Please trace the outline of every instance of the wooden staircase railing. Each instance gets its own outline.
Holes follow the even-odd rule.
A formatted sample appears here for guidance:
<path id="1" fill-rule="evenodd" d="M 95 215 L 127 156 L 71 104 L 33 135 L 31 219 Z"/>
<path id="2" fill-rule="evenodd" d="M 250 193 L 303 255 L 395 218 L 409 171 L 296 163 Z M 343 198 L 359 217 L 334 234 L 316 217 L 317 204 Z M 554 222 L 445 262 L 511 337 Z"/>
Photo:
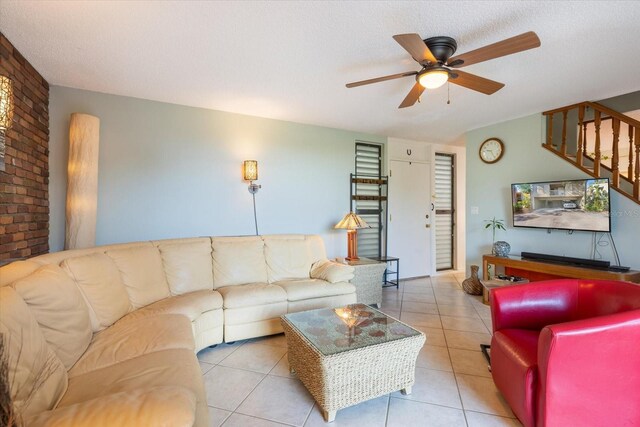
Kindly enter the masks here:
<path id="1" fill-rule="evenodd" d="M 595 178 L 610 178 L 612 188 L 640 205 L 640 121 L 594 102 L 582 102 L 577 104 L 543 112 L 547 119 L 547 136 L 543 147 L 564 159 Z M 611 121 L 611 153 L 603 153 L 601 130 L 603 122 Z M 561 117 L 561 132 L 554 132 L 554 120 L 557 116 Z M 594 141 L 588 141 L 587 134 L 591 124 L 593 125 Z M 620 165 L 620 157 L 628 157 L 626 164 Z M 621 152 L 621 146 L 628 143 L 628 149 Z M 621 135 L 621 130 L 627 127 L 626 135 Z M 569 138 L 569 133 L 576 133 L 576 138 Z"/>

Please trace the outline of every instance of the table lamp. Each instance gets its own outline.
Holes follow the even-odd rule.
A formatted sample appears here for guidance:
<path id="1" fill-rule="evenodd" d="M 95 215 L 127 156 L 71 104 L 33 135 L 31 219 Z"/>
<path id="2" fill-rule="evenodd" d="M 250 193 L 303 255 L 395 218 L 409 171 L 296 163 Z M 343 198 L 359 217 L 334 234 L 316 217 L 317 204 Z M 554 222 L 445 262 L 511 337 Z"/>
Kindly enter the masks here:
<path id="1" fill-rule="evenodd" d="M 339 229 L 347 229 L 348 245 L 348 256 L 345 258 L 350 261 L 359 259 L 357 255 L 357 230 L 364 228 L 371 228 L 365 221 L 353 212 L 349 212 L 338 224 L 336 224 L 334 228 Z"/>

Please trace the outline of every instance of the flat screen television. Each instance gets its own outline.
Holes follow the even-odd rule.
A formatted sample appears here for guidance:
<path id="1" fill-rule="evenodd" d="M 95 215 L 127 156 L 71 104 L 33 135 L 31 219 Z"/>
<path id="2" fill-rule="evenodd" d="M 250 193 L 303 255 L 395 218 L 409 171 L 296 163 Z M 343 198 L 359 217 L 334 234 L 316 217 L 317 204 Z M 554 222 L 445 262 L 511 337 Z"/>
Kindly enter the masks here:
<path id="1" fill-rule="evenodd" d="M 512 184 L 512 201 L 513 223 L 514 227 L 536 228 L 600 232 L 611 232 L 609 179 L 584 179 L 582 180 L 573 180 L 521 183 Z"/>

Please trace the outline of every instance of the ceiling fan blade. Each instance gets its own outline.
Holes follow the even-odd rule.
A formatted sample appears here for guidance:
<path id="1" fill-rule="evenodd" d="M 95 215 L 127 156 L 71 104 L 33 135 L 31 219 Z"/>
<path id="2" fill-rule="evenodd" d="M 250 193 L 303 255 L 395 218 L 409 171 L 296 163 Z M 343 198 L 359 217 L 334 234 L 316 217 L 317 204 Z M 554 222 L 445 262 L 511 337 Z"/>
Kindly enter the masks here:
<path id="1" fill-rule="evenodd" d="M 539 47 L 541 43 L 536 33 L 531 31 L 526 33 L 485 46 L 463 54 L 452 57 L 448 61 L 451 66 L 456 68 L 465 66 L 504 56 Z M 453 62 L 460 61 L 464 61 L 458 64 Z"/>
<path id="2" fill-rule="evenodd" d="M 424 61 L 428 61 L 433 63 L 437 63 L 437 60 L 419 35 L 414 33 L 395 35 L 393 37 L 404 49 L 408 51 L 415 60 L 420 63 Z"/>
<path id="3" fill-rule="evenodd" d="M 395 79 L 418 74 L 418 72 L 408 72 L 395 74 L 366 80 L 354 82 L 346 84 L 346 88 L 351 88 L 364 85 Z"/>
<path id="4" fill-rule="evenodd" d="M 402 102 L 398 108 L 404 108 L 412 106 L 416 103 L 422 94 L 424 92 L 425 88 L 417 82 L 416 82 L 410 91 Z"/>
<path id="5" fill-rule="evenodd" d="M 448 82 L 489 95 L 491 95 L 505 86 L 504 84 L 472 74 L 457 70 L 452 74 L 457 74 L 457 78 L 450 78 Z"/>

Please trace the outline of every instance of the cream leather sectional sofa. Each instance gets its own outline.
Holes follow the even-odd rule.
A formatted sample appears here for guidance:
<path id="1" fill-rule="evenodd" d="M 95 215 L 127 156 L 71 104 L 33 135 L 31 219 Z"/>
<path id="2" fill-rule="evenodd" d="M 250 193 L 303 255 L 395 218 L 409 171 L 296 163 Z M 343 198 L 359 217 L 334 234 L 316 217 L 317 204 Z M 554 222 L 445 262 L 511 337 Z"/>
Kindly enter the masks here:
<path id="1" fill-rule="evenodd" d="M 12 399 L 25 425 L 132 426 L 169 425 L 173 426 L 208 425 L 207 402 L 196 353 L 207 346 L 282 332 L 278 317 L 286 313 L 323 307 L 333 307 L 356 302 L 355 287 L 347 281 L 353 277 L 353 268 L 327 261 L 322 238 L 311 235 L 273 235 L 265 236 L 194 238 L 132 243 L 58 252 L 16 262 L 0 268 L 0 328 L 8 355 Z"/>

